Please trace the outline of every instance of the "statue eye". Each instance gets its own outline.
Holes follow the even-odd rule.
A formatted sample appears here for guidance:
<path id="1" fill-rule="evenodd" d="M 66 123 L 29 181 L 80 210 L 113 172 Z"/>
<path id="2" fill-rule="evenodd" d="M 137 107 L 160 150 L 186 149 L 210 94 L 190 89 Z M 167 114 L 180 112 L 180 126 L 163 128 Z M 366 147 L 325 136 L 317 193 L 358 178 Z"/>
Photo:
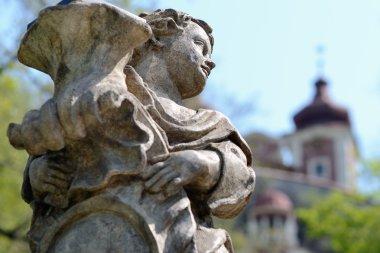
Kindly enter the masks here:
<path id="1" fill-rule="evenodd" d="M 199 46 L 201 50 L 203 55 L 206 55 L 207 53 L 207 47 L 206 43 L 202 40 L 194 40 L 194 43 Z"/>
<path id="2" fill-rule="evenodd" d="M 202 47 L 202 49 L 205 45 L 206 44 L 202 41 L 200 40 L 196 40 L 193 42 L 197 45 Z"/>

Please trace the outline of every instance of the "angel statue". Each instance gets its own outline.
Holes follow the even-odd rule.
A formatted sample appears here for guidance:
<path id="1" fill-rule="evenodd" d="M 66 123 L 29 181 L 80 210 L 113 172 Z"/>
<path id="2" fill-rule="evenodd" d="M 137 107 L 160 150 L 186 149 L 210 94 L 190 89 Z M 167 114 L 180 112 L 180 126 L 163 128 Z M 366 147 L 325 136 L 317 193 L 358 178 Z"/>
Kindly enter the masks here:
<path id="1" fill-rule="evenodd" d="M 169 9 L 135 15 L 105 2 L 85 0 L 63 1 L 58 5 L 43 9 L 36 20 L 30 25 L 21 43 L 18 53 L 19 62 L 50 75 L 54 83 L 54 95 L 38 109 L 27 112 L 21 124 L 9 124 L 8 138 L 15 148 L 26 150 L 30 156 L 25 169 L 22 196 L 33 207 L 33 217 L 28 237 L 32 253 L 43 253 L 101 253 L 112 252 L 119 253 L 152 252 L 157 253 L 234 252 L 228 232 L 214 227 L 211 217 L 230 218 L 236 216 L 245 206 L 254 188 L 255 178 L 250 149 L 227 118 L 217 111 L 206 109 L 192 110 L 181 105 L 183 100 L 198 95 L 203 89 L 214 65 L 211 57 L 214 41 L 211 28 L 208 24 L 185 13 Z"/>

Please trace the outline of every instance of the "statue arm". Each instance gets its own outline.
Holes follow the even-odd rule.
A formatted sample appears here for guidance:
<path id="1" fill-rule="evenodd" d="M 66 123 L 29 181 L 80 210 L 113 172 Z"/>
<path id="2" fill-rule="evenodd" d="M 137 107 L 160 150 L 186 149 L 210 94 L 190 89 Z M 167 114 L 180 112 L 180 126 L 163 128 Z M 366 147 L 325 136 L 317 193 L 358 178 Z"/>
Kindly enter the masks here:
<path id="1" fill-rule="evenodd" d="M 166 191 L 166 193 L 175 192 L 182 187 L 183 187 L 187 190 L 199 193 L 206 193 L 210 191 L 218 181 L 220 174 L 220 163 L 219 156 L 214 151 L 204 150 L 184 150 L 171 153 L 168 159 L 162 162 L 159 162 L 147 168 L 142 174 L 142 178 L 146 181 L 145 186 L 148 191 L 155 192 Z"/>
<path id="2" fill-rule="evenodd" d="M 220 177 L 217 183 L 207 198 L 207 203 L 213 215 L 222 218 L 230 218 L 235 216 L 247 205 L 250 196 L 253 191 L 255 183 L 255 174 L 252 168 L 247 165 L 247 157 L 237 145 L 230 141 L 224 141 L 226 142 L 212 144 L 212 149 L 216 151 L 219 154 L 221 166 L 220 173 Z"/>
<path id="3" fill-rule="evenodd" d="M 197 201 L 201 201 L 200 205 L 207 205 L 213 215 L 223 218 L 229 218 L 238 214 L 246 205 L 253 190 L 255 181 L 255 175 L 252 168 L 247 163 L 247 157 L 237 145 L 230 141 L 226 141 L 221 143 L 215 143 L 205 150 L 185 150 L 172 153 L 168 159 L 162 162 L 157 163 L 147 168 L 141 176 L 145 181 L 146 190 L 156 193 L 164 190 L 167 194 L 171 192 L 176 192 L 181 186 L 185 188 L 188 193 L 190 199 Z"/>

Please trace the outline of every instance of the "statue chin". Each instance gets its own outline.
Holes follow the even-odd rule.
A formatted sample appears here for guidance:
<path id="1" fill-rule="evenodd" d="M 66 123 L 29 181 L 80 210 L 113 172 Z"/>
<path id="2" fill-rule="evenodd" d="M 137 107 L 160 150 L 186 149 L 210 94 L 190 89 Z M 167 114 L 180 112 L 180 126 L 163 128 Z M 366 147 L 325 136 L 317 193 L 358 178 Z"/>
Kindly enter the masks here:
<path id="1" fill-rule="evenodd" d="M 179 85 L 179 91 L 181 95 L 182 99 L 185 99 L 194 97 L 198 95 L 204 90 L 207 78 L 204 78 L 202 75 L 202 78 L 197 78 L 200 79 L 199 81 L 186 86 L 184 85 Z"/>

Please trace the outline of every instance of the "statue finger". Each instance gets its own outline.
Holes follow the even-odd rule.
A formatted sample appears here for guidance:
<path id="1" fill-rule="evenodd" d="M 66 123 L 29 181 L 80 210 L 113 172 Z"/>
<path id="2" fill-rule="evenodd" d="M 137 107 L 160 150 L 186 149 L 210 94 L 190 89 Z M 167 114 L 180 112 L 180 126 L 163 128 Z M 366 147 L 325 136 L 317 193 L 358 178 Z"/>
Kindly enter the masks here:
<path id="1" fill-rule="evenodd" d="M 44 181 L 46 184 L 55 186 L 56 188 L 55 192 L 61 192 L 67 190 L 69 186 L 69 183 L 66 181 L 58 178 L 52 177 L 48 177 L 50 178 L 46 178 Z"/>
<path id="2" fill-rule="evenodd" d="M 165 167 L 152 176 L 150 179 L 145 182 L 145 186 L 146 188 L 150 188 L 157 182 L 161 179 L 161 177 L 165 176 L 165 175 L 173 173 L 173 170 L 169 167 Z"/>
<path id="3" fill-rule="evenodd" d="M 158 192 L 163 188 L 171 181 L 178 176 L 177 173 L 172 171 L 165 175 L 164 175 L 149 188 L 152 192 Z"/>
<path id="4" fill-rule="evenodd" d="M 163 162 L 159 162 L 147 168 L 143 171 L 142 175 L 141 175 L 144 180 L 146 180 L 150 178 L 159 172 L 166 164 Z"/>
<path id="5" fill-rule="evenodd" d="M 185 185 L 185 181 L 181 178 L 177 176 L 178 177 L 172 178 L 174 179 L 169 182 L 169 186 L 167 187 L 172 188 L 178 188 Z"/>
<path id="6" fill-rule="evenodd" d="M 69 177 L 68 175 L 72 173 L 73 173 L 74 169 L 71 167 L 64 164 L 49 163 L 47 167 L 49 169 L 47 170 L 51 172 L 53 171 L 60 175 L 59 177 L 63 178 L 63 177 L 67 178 Z"/>
<path id="7" fill-rule="evenodd" d="M 181 186 L 182 181 L 181 178 L 177 177 L 174 178 L 174 179 L 169 182 L 163 190 L 164 195 L 167 197 L 169 197 L 175 194 L 181 189 L 182 189 L 182 184 Z"/>
<path id="8" fill-rule="evenodd" d="M 68 175 L 60 171 L 59 168 L 49 168 L 49 170 L 47 174 L 48 174 L 48 176 L 60 179 L 66 181 L 70 180 L 69 179 Z"/>
<path id="9" fill-rule="evenodd" d="M 40 187 L 39 191 L 47 193 L 55 193 L 60 192 L 60 189 L 56 186 L 47 182 L 43 182 Z"/>
<path id="10" fill-rule="evenodd" d="M 54 152 L 56 153 L 49 154 L 46 159 L 47 159 L 48 167 L 51 167 L 64 173 L 72 173 L 74 169 L 73 168 L 73 167 L 67 158 L 66 155 L 63 154 L 63 152 Z"/>
<path id="11" fill-rule="evenodd" d="M 180 177 L 177 177 L 173 179 L 172 184 L 176 186 L 176 187 L 181 186 L 182 186 L 184 182 Z"/>

